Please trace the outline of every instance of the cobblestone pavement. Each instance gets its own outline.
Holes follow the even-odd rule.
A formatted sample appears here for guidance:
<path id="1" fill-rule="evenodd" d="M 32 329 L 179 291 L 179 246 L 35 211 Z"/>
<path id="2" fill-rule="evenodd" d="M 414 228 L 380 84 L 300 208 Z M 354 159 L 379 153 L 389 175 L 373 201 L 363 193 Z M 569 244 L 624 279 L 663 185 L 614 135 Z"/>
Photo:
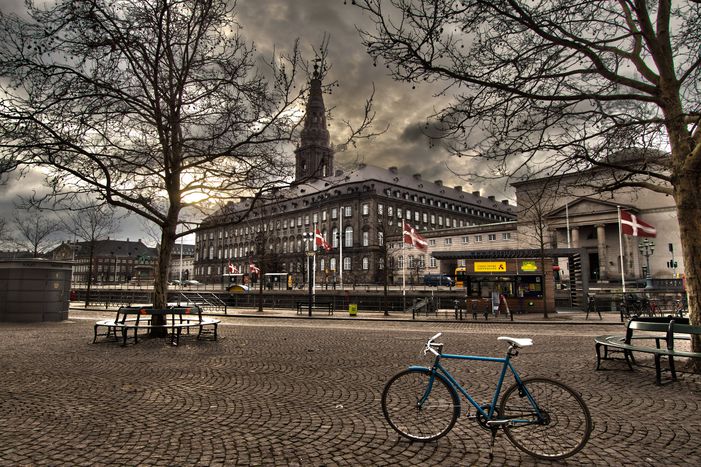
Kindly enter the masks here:
<path id="1" fill-rule="evenodd" d="M 556 377 L 582 392 L 593 415 L 594 431 L 587 447 L 569 461 L 569 465 L 701 465 L 701 377 L 683 373 L 678 382 L 656 387 L 653 368 L 643 367 L 632 373 L 616 362 L 607 365 L 617 371 L 595 371 L 593 335 L 622 331 L 621 324 L 526 326 L 520 323 L 438 323 L 336 320 L 225 318 L 218 342 L 182 338 L 180 347 L 170 347 L 164 339 L 146 339 L 124 348 L 110 341 L 92 345 L 92 323 L 100 314 L 82 311 L 63 323 L 0 324 L 0 465 L 293 465 L 308 466 L 361 465 L 489 465 L 489 434 L 462 416 L 452 433 L 433 443 L 409 443 L 392 431 L 383 419 L 379 399 L 386 379 L 409 364 L 428 362 L 418 355 L 425 340 L 436 331 L 443 331 L 447 352 L 503 355 L 504 345 L 496 341 L 497 335 L 532 336 L 536 345 L 522 351 L 515 364 L 522 374 Z M 493 364 L 451 366 L 470 390 L 486 396 L 496 378 Z M 540 463 L 512 447 L 504 436 L 498 437 L 492 465 L 536 465 Z"/>

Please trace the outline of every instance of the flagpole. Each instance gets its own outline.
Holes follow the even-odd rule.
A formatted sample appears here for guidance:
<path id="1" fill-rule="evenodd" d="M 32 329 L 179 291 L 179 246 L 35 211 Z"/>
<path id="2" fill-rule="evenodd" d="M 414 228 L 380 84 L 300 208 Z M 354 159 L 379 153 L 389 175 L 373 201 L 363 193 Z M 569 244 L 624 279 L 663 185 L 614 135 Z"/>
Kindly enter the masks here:
<path id="1" fill-rule="evenodd" d="M 406 268 L 405 247 L 405 243 L 404 239 L 406 224 L 402 215 L 402 228 L 401 226 L 402 232 L 402 286 L 403 304 L 403 308 L 406 312 L 406 279 L 405 274 Z"/>
<path id="2" fill-rule="evenodd" d="M 567 202 L 565 206 L 566 210 L 566 216 L 567 242 L 567 248 L 571 248 L 570 226 L 569 219 L 568 204 Z"/>
<path id="3" fill-rule="evenodd" d="M 316 227 L 316 223 L 313 223 L 313 233 L 314 231 L 313 238 L 314 238 L 313 245 L 313 257 L 312 255 L 313 267 L 312 287 L 313 293 L 313 302 L 315 302 L 315 295 L 316 283 L 315 285 L 316 277 L 316 261 L 317 241 L 316 234 L 317 230 Z"/>
<path id="4" fill-rule="evenodd" d="M 625 280 L 624 262 L 623 247 L 622 235 L 621 218 L 621 210 L 620 206 L 617 206 L 618 223 L 619 237 L 619 242 L 620 262 L 621 268 L 622 290 L 625 298 L 626 289 Z"/>
<path id="5" fill-rule="evenodd" d="M 339 217 L 339 231 L 338 235 L 339 243 L 339 277 L 340 289 L 343 290 L 343 244 L 344 240 L 343 221 L 343 206 L 340 206 Z"/>

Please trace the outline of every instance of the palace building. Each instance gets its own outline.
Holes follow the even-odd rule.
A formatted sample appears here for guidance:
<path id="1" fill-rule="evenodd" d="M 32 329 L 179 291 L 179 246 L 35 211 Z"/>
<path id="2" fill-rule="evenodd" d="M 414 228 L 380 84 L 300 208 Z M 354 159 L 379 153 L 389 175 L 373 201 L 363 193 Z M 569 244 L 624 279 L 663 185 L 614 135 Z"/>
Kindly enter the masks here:
<path id="1" fill-rule="evenodd" d="M 295 177 L 292 185 L 254 200 L 244 199 L 237 203 L 231 203 L 204 221 L 202 231 L 197 234 L 194 268 L 194 278 L 206 282 L 219 282 L 230 270 L 247 275 L 251 262 L 264 273 L 290 273 L 294 283 L 300 285 L 307 282 L 310 270 L 315 271 L 317 284 L 382 283 L 396 267 L 385 243 L 385 238 L 402 236 L 402 219 L 422 232 L 512 221 L 516 220 L 516 207 L 492 196 L 481 196 L 479 192 L 466 192 L 459 186 L 446 186 L 439 180 L 424 180 L 420 174 L 401 174 L 396 167 L 384 168 L 361 163 L 349 171 L 334 168 L 334 155 L 327 126 L 321 81 L 315 74 L 312 83 L 299 145 L 295 152 Z M 317 229 L 331 248 L 315 250 L 313 233 Z M 412 251 L 418 265 L 428 265 L 431 261 L 418 251 Z M 452 274 L 446 263 L 446 270 L 441 272 Z"/>

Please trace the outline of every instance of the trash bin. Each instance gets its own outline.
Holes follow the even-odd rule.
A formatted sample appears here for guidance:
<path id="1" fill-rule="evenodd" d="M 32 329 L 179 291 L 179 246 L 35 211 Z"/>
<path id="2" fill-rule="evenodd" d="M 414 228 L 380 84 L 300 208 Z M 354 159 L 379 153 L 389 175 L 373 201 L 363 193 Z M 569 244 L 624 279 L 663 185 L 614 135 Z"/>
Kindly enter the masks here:
<path id="1" fill-rule="evenodd" d="M 357 304 L 349 304 L 349 315 L 352 316 L 357 316 Z"/>

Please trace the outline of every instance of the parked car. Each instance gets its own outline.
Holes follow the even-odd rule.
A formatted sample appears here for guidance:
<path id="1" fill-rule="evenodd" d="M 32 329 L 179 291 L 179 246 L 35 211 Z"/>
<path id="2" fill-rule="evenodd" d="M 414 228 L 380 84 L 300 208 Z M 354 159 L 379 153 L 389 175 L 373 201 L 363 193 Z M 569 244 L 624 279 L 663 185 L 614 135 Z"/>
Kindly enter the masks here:
<path id="1" fill-rule="evenodd" d="M 424 284 L 427 286 L 440 286 L 442 285 L 451 287 L 455 285 L 454 280 L 449 276 L 445 274 L 428 274 L 424 276 Z"/>
<path id="2" fill-rule="evenodd" d="M 181 284 L 181 281 L 176 279 L 177 280 L 172 280 L 168 283 L 171 285 L 173 285 L 177 286 Z"/>
<path id="3" fill-rule="evenodd" d="M 183 285 L 188 286 L 197 286 L 202 284 L 202 283 L 196 280 L 185 280 L 184 282 L 183 280 Z"/>

